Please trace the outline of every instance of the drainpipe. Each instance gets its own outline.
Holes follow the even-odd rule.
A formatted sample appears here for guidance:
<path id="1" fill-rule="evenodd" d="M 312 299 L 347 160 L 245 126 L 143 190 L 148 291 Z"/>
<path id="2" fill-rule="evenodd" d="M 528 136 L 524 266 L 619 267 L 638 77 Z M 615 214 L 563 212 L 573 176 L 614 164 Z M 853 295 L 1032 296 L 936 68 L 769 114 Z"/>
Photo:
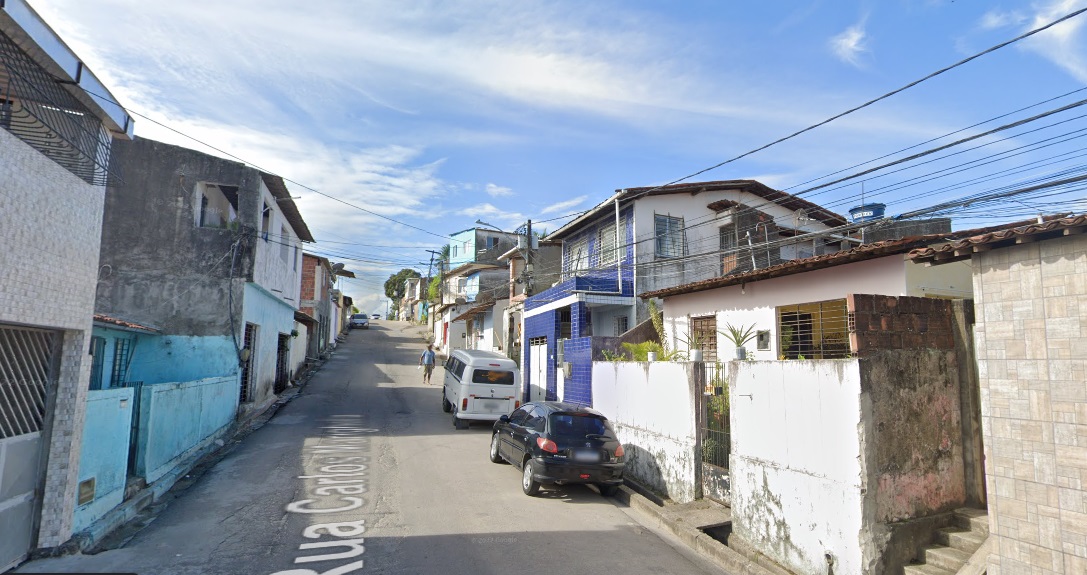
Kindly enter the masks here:
<path id="1" fill-rule="evenodd" d="M 620 294 L 622 290 L 621 259 L 621 254 L 625 252 L 625 249 L 621 250 L 620 235 L 620 220 L 619 201 L 617 197 L 614 202 L 615 222 L 615 236 L 614 245 L 617 273 L 617 288 Z"/>
<path id="2" fill-rule="evenodd" d="M 753 245 L 751 237 L 751 231 L 745 232 L 745 236 L 748 242 L 750 251 L 753 270 L 758 268 L 757 267 L 756 261 L 753 249 Z"/>
<path id="3" fill-rule="evenodd" d="M 767 265 L 768 267 L 772 265 L 772 262 L 770 249 L 768 235 L 768 223 L 760 221 L 756 224 L 755 229 L 756 235 L 759 225 L 762 225 L 764 229 L 764 233 L 767 256 Z"/>

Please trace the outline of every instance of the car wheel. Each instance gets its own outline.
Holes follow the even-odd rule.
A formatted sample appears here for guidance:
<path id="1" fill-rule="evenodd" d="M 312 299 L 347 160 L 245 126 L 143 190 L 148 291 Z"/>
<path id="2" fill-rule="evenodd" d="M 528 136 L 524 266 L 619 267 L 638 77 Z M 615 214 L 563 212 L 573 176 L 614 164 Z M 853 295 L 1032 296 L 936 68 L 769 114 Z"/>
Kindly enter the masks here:
<path id="1" fill-rule="evenodd" d="M 453 407 L 446 397 L 444 389 L 443 388 L 442 397 L 442 406 L 443 412 L 450 413 Z"/>
<path id="2" fill-rule="evenodd" d="M 618 493 L 619 489 L 619 485 L 597 485 L 601 495 L 607 497 L 614 497 Z"/>
<path id="3" fill-rule="evenodd" d="M 504 459 L 502 457 L 499 452 L 499 445 L 500 439 L 498 433 L 493 433 L 490 448 L 490 461 L 494 463 L 504 463 Z"/>
<path id="4" fill-rule="evenodd" d="M 539 492 L 540 488 L 540 483 L 534 480 L 532 473 L 532 468 L 530 460 L 526 459 L 523 465 L 522 490 L 526 495 L 533 496 Z"/>

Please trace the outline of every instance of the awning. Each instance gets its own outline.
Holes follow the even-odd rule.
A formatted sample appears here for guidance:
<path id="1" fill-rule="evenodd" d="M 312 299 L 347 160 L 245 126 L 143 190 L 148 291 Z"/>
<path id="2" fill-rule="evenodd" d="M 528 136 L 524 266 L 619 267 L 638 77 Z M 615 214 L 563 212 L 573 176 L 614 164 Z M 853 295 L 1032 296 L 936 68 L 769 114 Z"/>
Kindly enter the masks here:
<path id="1" fill-rule="evenodd" d="M 456 317 L 452 321 L 454 322 L 463 320 L 480 313 L 494 306 L 496 302 L 494 300 L 486 303 L 480 304 L 468 309 L 466 312 Z"/>

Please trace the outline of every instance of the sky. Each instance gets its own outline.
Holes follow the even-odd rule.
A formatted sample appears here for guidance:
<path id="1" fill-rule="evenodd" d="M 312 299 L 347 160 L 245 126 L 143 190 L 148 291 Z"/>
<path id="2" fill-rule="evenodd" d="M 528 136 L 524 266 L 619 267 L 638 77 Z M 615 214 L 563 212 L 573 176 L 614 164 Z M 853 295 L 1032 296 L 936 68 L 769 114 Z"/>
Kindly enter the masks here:
<path id="1" fill-rule="evenodd" d="M 359 277 L 340 284 L 366 314 L 386 311 L 383 283 L 405 266 L 427 274 L 430 254 L 478 219 L 510 232 L 531 218 L 534 229 L 552 230 L 623 188 L 659 185 L 684 178 L 801 130 L 1084 7 L 1087 0 L 989 2 L 940 0 L 733 2 L 581 1 L 227 0 L 28 0 L 136 118 L 136 135 L 238 159 L 284 177 L 317 243 L 306 249 L 343 263 Z M 908 154 L 1087 98 L 1087 70 L 1086 13 L 1021 42 L 1004 47 L 824 126 L 685 181 L 755 179 L 843 213 L 860 202 L 861 179 L 871 201 L 885 202 L 889 214 L 900 214 L 970 194 L 1047 178 L 1085 165 L 1075 131 L 1087 128 L 1076 109 L 1030 123 L 1024 128 L 978 139 L 986 147 L 893 173 L 875 174 L 807 193 L 831 174 L 850 175 L 857 165 L 917 145 Z M 1032 196 L 953 214 L 956 228 L 990 225 L 1065 208 L 1084 211 L 1081 187 L 1059 196 Z M 966 158 L 978 159 L 970 176 L 956 169 Z M 947 135 L 987 120 L 982 128 Z"/>

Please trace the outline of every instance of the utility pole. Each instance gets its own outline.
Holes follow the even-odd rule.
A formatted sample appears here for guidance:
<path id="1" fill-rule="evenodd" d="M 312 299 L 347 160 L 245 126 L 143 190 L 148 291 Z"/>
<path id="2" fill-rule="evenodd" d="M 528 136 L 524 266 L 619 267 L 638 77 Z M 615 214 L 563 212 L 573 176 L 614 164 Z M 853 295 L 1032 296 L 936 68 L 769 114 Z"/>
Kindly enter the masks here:
<path id="1" fill-rule="evenodd" d="M 530 218 L 526 224 L 526 242 L 525 263 L 524 276 L 525 288 L 524 292 L 526 296 L 532 295 L 532 274 L 533 270 L 532 265 L 532 226 Z"/>

